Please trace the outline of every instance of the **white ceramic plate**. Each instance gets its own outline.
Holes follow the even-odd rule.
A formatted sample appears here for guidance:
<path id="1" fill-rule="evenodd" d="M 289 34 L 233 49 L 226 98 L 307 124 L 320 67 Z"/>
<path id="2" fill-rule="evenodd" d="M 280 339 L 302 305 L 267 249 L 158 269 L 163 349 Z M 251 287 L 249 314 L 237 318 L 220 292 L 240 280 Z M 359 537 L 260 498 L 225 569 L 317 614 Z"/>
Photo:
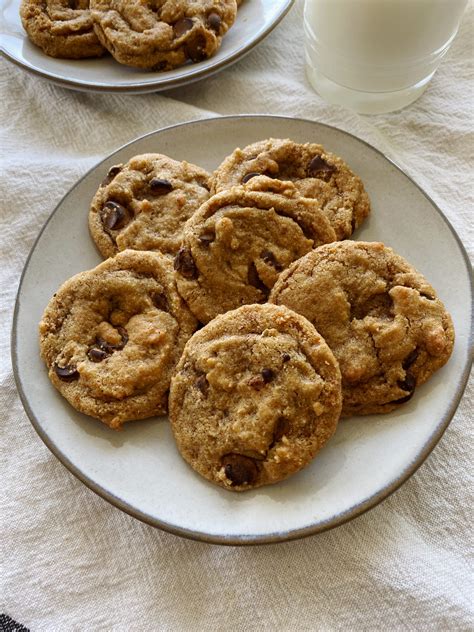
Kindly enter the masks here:
<path id="1" fill-rule="evenodd" d="M 433 448 L 452 418 L 467 380 L 470 354 L 471 290 L 469 264 L 461 242 L 439 209 L 399 168 L 366 143 L 342 131 L 315 122 L 278 117 L 250 116 L 209 119 L 175 126 L 149 134 L 121 148 L 86 174 L 61 201 L 40 233 L 26 264 L 17 298 L 12 340 L 13 362 L 19 393 L 32 423 L 47 446 L 84 483 L 113 504 L 145 522 L 183 536 L 219 543 L 238 544 L 281 541 L 308 535 L 341 524 L 377 504 L 398 487 L 417 469 Z M 453 317 L 457 340 L 451 360 L 426 384 L 419 388 L 411 401 L 392 414 L 342 420 L 334 438 L 306 469 L 282 483 L 241 494 L 230 493 L 209 483 L 195 473 L 178 455 L 167 420 L 148 420 L 129 424 L 122 433 L 113 432 L 97 421 L 76 412 L 52 387 L 38 353 L 37 326 L 45 306 L 60 284 L 74 273 L 94 267 L 101 261 L 87 231 L 88 204 L 109 167 L 144 152 L 160 152 L 199 164 L 211 171 L 235 148 L 270 136 L 322 143 L 330 151 L 340 154 L 363 179 L 373 202 L 373 215 L 356 234 L 357 239 L 384 241 L 414 264 L 435 287 Z"/>
<path id="2" fill-rule="evenodd" d="M 2 0 L 0 8 L 0 51 L 11 61 L 31 72 L 64 87 L 85 91 L 143 93 L 173 88 L 211 75 L 230 65 L 246 54 L 269 34 L 286 14 L 293 4 L 295 0 L 245 0 L 239 10 L 236 21 L 224 38 L 220 50 L 211 59 L 165 72 L 149 72 L 120 65 L 109 56 L 100 59 L 82 60 L 66 60 L 49 57 L 29 41 L 21 24 L 19 13 L 20 0 Z"/>

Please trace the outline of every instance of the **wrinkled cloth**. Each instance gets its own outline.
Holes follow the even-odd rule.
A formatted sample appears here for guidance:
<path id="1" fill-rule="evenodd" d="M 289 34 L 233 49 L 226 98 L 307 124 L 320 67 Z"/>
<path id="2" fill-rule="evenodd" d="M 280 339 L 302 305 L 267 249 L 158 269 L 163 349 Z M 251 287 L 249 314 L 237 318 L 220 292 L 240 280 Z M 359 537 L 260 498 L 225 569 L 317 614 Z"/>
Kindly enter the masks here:
<path id="1" fill-rule="evenodd" d="M 39 230 L 59 200 L 90 167 L 124 143 L 163 126 L 210 116 L 251 112 L 289 115 L 321 121 L 348 131 L 377 147 L 402 167 L 445 212 L 472 256 L 472 153 L 473 149 L 472 6 L 450 51 L 423 98 L 400 112 L 368 117 L 326 104 L 308 85 L 303 66 L 303 1 L 299 1 L 278 28 L 243 60 L 211 78 L 172 91 L 142 95 L 85 94 L 56 87 L 1 59 L 0 64 L 1 116 L 0 269 L 0 501 L 0 610 L 33 631 L 106 631 L 363 630 L 470 630 L 474 627 L 472 560 L 472 433 L 470 425 L 474 404 L 472 384 L 467 390 L 449 429 L 424 465 L 396 493 L 368 513 L 336 529 L 300 541 L 256 547 L 225 547 L 185 540 L 143 524 L 97 497 L 62 466 L 36 435 L 19 401 L 12 373 L 9 344 L 14 301 L 23 265 Z"/>

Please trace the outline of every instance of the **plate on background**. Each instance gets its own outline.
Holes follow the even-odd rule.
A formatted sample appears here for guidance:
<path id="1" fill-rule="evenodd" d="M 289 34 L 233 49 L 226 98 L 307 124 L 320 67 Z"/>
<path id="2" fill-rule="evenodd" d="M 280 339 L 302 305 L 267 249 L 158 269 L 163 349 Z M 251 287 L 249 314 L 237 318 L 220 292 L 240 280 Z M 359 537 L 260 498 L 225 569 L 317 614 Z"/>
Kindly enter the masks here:
<path id="1" fill-rule="evenodd" d="M 24 408 L 41 438 L 62 463 L 91 489 L 121 509 L 147 523 L 182 536 L 223 544 L 251 544 L 283 541 L 313 534 L 346 522 L 379 503 L 404 482 L 431 452 L 452 418 L 466 384 L 469 371 L 472 336 L 470 332 L 472 296 L 470 266 L 462 244 L 443 214 L 413 181 L 377 150 L 346 132 L 311 121 L 269 116 L 243 116 L 208 119 L 182 124 L 156 131 L 124 146 L 88 172 L 60 202 L 41 231 L 25 266 L 17 297 L 12 336 L 12 354 L 15 377 Z M 135 154 L 157 152 L 213 170 L 233 149 L 270 136 L 324 144 L 327 150 L 340 155 L 363 180 L 373 203 L 373 214 L 354 236 L 357 240 L 384 241 L 418 268 L 434 286 L 452 316 L 457 336 L 451 361 L 415 392 L 413 399 L 393 413 L 342 420 L 334 437 L 306 469 L 278 484 L 239 494 L 216 487 L 195 473 L 179 456 L 167 419 L 138 421 L 125 426 L 124 432 L 114 432 L 96 420 L 76 412 L 51 385 L 39 355 L 37 327 L 45 306 L 60 284 L 75 273 L 96 266 L 101 260 L 88 234 L 87 219 L 90 200 L 111 165 L 126 161 Z"/>
<path id="2" fill-rule="evenodd" d="M 239 10 L 235 23 L 225 36 L 220 49 L 213 57 L 202 62 L 188 65 L 169 71 L 157 73 L 123 66 L 109 56 L 98 59 L 80 60 L 69 60 L 52 58 L 43 53 L 41 49 L 30 42 L 22 26 L 19 14 L 20 0 L 3 0 L 0 7 L 0 51 L 11 61 L 28 71 L 61 86 L 84 91 L 142 93 L 159 91 L 174 88 L 209 76 L 225 68 L 240 59 L 269 34 L 286 14 L 293 4 L 295 0 L 244 0 Z"/>

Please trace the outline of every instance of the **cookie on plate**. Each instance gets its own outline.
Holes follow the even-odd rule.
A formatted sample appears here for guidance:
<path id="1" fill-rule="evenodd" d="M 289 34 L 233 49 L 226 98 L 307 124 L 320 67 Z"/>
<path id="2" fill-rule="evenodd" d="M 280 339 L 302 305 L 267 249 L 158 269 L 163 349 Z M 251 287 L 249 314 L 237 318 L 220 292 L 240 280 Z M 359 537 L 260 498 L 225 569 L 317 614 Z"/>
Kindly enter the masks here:
<path id="1" fill-rule="evenodd" d="M 170 419 L 174 435 L 183 458 L 200 474 L 209 480 L 229 490 L 241 491 L 277 482 L 305 467 L 335 432 L 341 409 L 341 388 L 339 367 L 329 347 L 306 319 L 283 307 L 268 304 L 244 306 L 218 317 L 195 334 L 187 344 L 172 380 L 170 394 Z"/>
<path id="2" fill-rule="evenodd" d="M 352 415 L 390 412 L 411 398 L 417 385 L 422 384 L 449 359 L 454 344 L 454 332 L 452 319 L 426 279 L 404 259 L 382 243 L 344 241 L 322 246 L 296 262 L 280 276 L 271 293 L 270 301 L 291 308 L 306 317 L 326 340 L 340 364 L 343 390 L 343 414 Z"/>
<path id="3" fill-rule="evenodd" d="M 40 350 L 49 372 L 49 378 L 62 395 L 79 411 L 97 418 L 114 429 L 119 429 L 124 422 L 166 413 L 168 392 L 171 376 L 186 342 L 195 330 L 197 323 L 176 292 L 173 280 L 172 264 L 170 259 L 158 253 L 127 250 L 104 262 L 92 270 L 80 273 L 65 282 L 48 304 L 40 324 Z"/>
<path id="4" fill-rule="evenodd" d="M 103 257 L 113 256 L 119 251 L 129 248 L 137 250 L 156 250 L 169 254 L 177 253 L 180 245 L 184 224 L 199 206 L 209 198 L 209 174 L 198 166 L 185 162 L 180 162 L 160 154 L 143 154 L 132 158 L 127 164 L 114 166 L 109 171 L 94 197 L 90 208 L 89 219 L 90 233 Z"/>
<path id="5" fill-rule="evenodd" d="M 96 32 L 103 46 L 108 49 L 117 61 L 123 64 L 151 70 L 168 70 L 182 65 L 188 62 L 199 62 L 212 56 L 219 48 L 223 37 L 235 20 L 237 9 L 236 0 L 90 0 Z"/>
<path id="6" fill-rule="evenodd" d="M 335 240 L 335 233 L 316 200 L 302 198 L 293 183 L 259 177 L 251 180 L 247 185 L 235 187 L 211 197 L 190 219 L 184 227 L 182 246 L 175 259 L 176 278 L 178 291 L 188 304 L 191 310 L 202 323 L 207 323 L 218 314 L 248 304 L 266 301 L 271 288 L 282 270 L 317 245 Z"/>
<path id="7" fill-rule="evenodd" d="M 30 40 L 44 51 L 49 56 L 60 58 L 77 59 L 102 56 L 106 51 L 100 43 L 94 31 L 92 18 L 89 8 L 89 0 L 22 0 L 20 11 L 21 20 Z"/>
<path id="8" fill-rule="evenodd" d="M 246 182 L 257 175 L 263 175 L 282 180 L 292 180 L 303 196 L 318 199 L 334 229 L 338 240 L 347 239 L 370 213 L 370 202 L 361 180 L 351 170 L 341 158 L 325 150 L 321 145 L 310 143 L 300 144 L 287 139 L 269 139 L 254 143 L 242 149 L 237 149 L 225 159 L 214 173 L 211 180 L 213 194 Z"/>

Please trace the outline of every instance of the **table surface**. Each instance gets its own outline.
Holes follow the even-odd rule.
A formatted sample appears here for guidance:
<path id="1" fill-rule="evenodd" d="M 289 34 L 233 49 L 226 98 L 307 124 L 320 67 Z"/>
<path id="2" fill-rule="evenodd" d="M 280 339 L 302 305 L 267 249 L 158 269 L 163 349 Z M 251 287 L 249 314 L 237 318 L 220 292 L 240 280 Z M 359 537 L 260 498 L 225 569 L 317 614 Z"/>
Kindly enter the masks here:
<path id="1" fill-rule="evenodd" d="M 453 47 L 421 99 L 401 112 L 368 117 L 326 104 L 310 88 L 304 74 L 302 43 L 302 0 L 298 2 L 280 26 L 248 56 L 226 71 L 190 86 L 158 94 L 135 96 L 79 93 L 59 88 L 26 73 L 4 60 L 0 60 L 0 257 L 0 487 L 0 610 L 35 632 L 43 630 L 387 630 L 469 630 L 474 626 L 472 565 L 472 430 L 473 391 L 471 382 L 448 430 L 428 460 L 401 489 L 372 511 L 330 532 L 290 543 L 246 548 L 216 546 L 185 540 L 144 525 L 103 501 L 75 479 L 42 444 L 25 415 L 15 389 L 10 359 L 9 341 L 14 301 L 21 271 L 37 234 L 56 204 L 76 180 L 104 156 L 135 137 L 167 125 L 209 116 L 246 113 L 269 113 L 309 118 L 342 128 L 367 141 L 398 163 L 434 200 L 450 220 L 472 258 L 472 185 L 473 119 L 472 8 L 470 4 Z"/>

